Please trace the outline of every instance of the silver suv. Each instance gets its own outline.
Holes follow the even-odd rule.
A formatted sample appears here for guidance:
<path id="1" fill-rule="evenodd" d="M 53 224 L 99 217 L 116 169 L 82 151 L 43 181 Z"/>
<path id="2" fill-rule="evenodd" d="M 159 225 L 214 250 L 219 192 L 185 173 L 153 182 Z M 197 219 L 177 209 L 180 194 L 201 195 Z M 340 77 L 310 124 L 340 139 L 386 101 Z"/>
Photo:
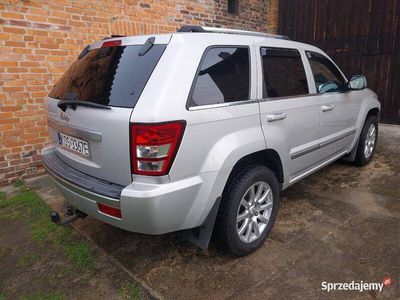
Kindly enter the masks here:
<path id="1" fill-rule="evenodd" d="M 278 211 L 280 191 L 341 157 L 361 166 L 369 163 L 374 154 L 377 137 L 380 106 L 375 93 L 366 88 L 366 79 L 362 76 L 353 76 L 350 81 L 324 52 L 313 46 L 288 40 L 286 37 L 253 32 L 192 26 L 185 26 L 173 34 L 108 38 L 87 46 L 54 87 L 47 98 L 48 122 L 52 145 L 42 151 L 43 162 L 54 181 L 71 205 L 69 215 L 85 214 L 129 231 L 154 235 L 182 230 L 192 242 L 203 248 L 207 247 L 212 234 L 217 244 L 235 255 L 245 255 L 260 247 L 270 232 Z"/>

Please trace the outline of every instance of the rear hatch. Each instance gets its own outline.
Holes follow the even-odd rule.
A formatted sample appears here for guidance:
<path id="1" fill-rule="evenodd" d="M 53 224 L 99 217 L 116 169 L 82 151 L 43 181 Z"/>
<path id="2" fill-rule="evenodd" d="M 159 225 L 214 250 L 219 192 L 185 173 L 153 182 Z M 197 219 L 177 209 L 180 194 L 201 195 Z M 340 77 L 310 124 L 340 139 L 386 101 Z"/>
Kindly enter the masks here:
<path id="1" fill-rule="evenodd" d="M 118 39 L 111 39 L 96 43 L 84 49 L 77 59 L 55 85 L 48 96 L 48 123 L 51 141 L 54 146 L 57 157 L 73 168 L 89 175 L 122 185 L 128 185 L 131 181 L 129 125 L 130 116 L 146 84 L 164 51 L 169 40 L 170 35 L 160 35 L 155 38 L 142 36 Z"/>

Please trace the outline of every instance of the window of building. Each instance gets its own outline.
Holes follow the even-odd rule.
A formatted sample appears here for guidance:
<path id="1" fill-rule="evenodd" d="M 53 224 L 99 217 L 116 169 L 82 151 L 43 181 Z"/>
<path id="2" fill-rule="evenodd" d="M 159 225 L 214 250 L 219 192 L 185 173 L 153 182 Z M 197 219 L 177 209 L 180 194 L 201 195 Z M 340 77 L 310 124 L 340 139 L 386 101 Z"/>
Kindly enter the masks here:
<path id="1" fill-rule="evenodd" d="M 304 68 L 299 51 L 294 49 L 268 48 L 261 48 L 261 52 L 263 69 L 263 97 L 266 98 L 283 97 L 309 94 L 306 74 Z"/>
<path id="2" fill-rule="evenodd" d="M 238 101 L 248 100 L 250 91 L 250 82 L 249 49 L 246 47 L 214 47 L 208 49 L 203 57 L 199 71 L 195 80 L 190 103 L 190 106 L 195 106 L 215 104 Z"/>
<path id="3" fill-rule="evenodd" d="M 308 58 L 313 74 L 317 91 L 319 92 L 322 85 L 326 83 L 332 83 L 337 86 L 341 85 L 341 84 L 345 83 L 345 80 L 340 72 L 337 68 L 328 58 L 321 54 L 307 51 L 306 54 Z"/>
<path id="4" fill-rule="evenodd" d="M 231 14 L 238 15 L 239 11 L 239 5 L 238 0 L 228 0 L 228 13 Z"/>

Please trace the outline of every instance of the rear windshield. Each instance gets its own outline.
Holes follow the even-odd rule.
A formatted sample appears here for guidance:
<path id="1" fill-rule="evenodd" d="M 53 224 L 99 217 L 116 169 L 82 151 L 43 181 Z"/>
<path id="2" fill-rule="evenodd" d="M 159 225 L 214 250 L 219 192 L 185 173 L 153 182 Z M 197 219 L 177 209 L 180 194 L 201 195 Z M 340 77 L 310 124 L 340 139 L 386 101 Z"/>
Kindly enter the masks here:
<path id="1" fill-rule="evenodd" d="M 60 79 L 50 92 L 49 97 L 64 100 L 77 100 L 91 102 L 111 106 L 133 108 L 135 105 L 150 76 L 167 45 L 155 45 L 146 53 L 142 56 L 138 56 L 143 45 L 133 45 L 131 46 L 121 46 L 95 49 L 91 50 L 84 56 L 74 62 Z"/>

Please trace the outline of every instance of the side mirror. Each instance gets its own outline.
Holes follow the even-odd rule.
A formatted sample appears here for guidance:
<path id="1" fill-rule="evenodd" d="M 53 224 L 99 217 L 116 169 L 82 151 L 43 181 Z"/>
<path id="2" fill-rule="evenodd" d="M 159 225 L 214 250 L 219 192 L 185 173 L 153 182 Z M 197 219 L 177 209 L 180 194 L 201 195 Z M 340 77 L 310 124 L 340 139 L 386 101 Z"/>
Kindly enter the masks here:
<path id="1" fill-rule="evenodd" d="M 354 75 L 351 78 L 350 82 L 349 80 L 349 87 L 353 90 L 361 90 L 366 88 L 367 86 L 367 81 L 365 76 L 359 75 Z"/>
<path id="2" fill-rule="evenodd" d="M 318 92 L 321 93 L 334 92 L 338 91 L 339 88 L 338 85 L 332 82 L 328 82 L 318 85 Z"/>

